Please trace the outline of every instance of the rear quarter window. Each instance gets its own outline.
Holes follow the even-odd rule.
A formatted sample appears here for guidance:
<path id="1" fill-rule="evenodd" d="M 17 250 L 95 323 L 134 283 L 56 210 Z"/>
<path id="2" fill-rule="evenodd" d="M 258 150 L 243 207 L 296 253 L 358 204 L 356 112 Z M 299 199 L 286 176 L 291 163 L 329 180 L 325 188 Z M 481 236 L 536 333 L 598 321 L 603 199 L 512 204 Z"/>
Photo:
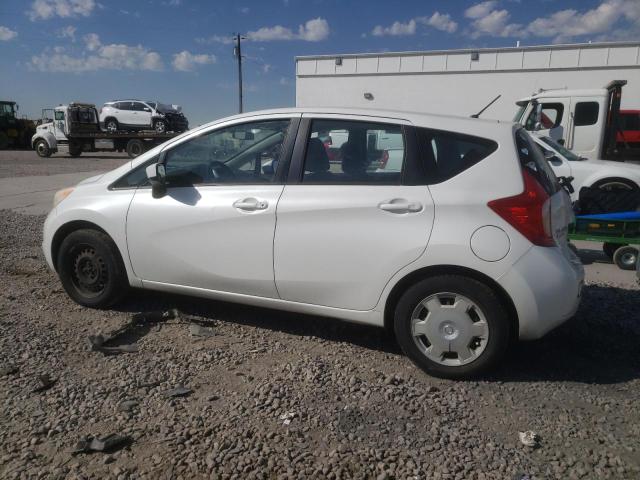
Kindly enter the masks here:
<path id="1" fill-rule="evenodd" d="M 446 181 L 454 177 L 483 160 L 497 150 L 498 145 L 495 141 L 487 139 L 454 132 L 422 128 L 417 128 L 417 135 L 420 154 L 429 178 L 429 183 L 435 184 Z"/>

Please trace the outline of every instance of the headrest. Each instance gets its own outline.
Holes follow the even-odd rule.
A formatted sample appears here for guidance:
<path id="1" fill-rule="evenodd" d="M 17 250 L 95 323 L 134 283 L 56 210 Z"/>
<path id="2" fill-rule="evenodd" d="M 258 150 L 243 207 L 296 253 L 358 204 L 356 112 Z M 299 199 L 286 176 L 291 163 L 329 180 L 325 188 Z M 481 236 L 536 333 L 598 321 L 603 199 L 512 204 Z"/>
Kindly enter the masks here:
<path id="1" fill-rule="evenodd" d="M 327 172 L 330 168 L 329 159 L 323 142 L 318 138 L 311 138 L 308 145 L 305 162 L 305 171 L 317 173 Z"/>

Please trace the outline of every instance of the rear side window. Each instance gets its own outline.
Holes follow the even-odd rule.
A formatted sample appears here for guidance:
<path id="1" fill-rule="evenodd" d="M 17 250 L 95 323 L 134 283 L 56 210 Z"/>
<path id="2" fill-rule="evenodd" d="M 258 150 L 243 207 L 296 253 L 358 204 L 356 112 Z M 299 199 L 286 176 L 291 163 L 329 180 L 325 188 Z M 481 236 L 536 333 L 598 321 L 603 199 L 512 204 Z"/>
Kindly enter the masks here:
<path id="1" fill-rule="evenodd" d="M 599 104 L 596 102 L 580 102 L 576 104 L 575 113 L 575 127 L 593 125 L 597 122 L 598 118 L 599 110 Z"/>
<path id="2" fill-rule="evenodd" d="M 522 169 L 531 174 L 539 183 L 550 196 L 558 191 L 560 187 L 557 178 L 545 159 L 541 148 L 539 148 L 524 130 L 520 129 L 516 133 L 516 145 L 520 162 Z"/>
<path id="3" fill-rule="evenodd" d="M 498 144 L 494 141 L 482 138 L 458 133 L 422 128 L 417 128 L 417 136 L 422 160 L 429 175 L 430 183 L 441 183 L 454 177 L 481 161 L 490 155 L 498 148 Z"/>

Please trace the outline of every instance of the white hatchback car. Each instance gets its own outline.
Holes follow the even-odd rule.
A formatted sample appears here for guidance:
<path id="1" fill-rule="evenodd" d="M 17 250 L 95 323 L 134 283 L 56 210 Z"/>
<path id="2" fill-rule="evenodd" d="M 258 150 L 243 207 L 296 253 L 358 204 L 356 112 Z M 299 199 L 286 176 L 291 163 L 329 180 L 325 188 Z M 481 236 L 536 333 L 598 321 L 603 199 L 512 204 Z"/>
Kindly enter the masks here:
<path id="1" fill-rule="evenodd" d="M 496 362 L 514 339 L 537 339 L 573 315 L 580 301 L 583 267 L 567 246 L 567 226 L 571 217 L 569 200 L 526 131 L 517 125 L 474 119 L 350 109 L 293 109 L 249 113 L 216 121 L 183 134 L 146 153 L 126 165 L 57 193 L 44 228 L 43 248 L 49 266 L 57 272 L 67 293 L 77 302 L 88 307 L 107 307 L 121 299 L 129 287 L 172 292 L 330 317 L 393 329 L 403 351 L 429 374 L 456 379 L 476 374 Z M 380 151 L 370 137 L 373 131 L 403 148 L 403 163 L 397 171 L 386 172 L 368 168 Z M 346 132 L 338 168 L 331 164 L 323 136 L 329 131 Z"/>

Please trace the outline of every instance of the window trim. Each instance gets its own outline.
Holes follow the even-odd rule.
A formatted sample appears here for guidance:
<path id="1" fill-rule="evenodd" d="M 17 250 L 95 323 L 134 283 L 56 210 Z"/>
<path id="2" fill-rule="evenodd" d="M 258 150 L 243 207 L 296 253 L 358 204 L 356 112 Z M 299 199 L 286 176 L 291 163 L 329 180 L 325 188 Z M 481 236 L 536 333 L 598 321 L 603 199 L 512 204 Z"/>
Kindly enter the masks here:
<path id="1" fill-rule="evenodd" d="M 405 182 L 407 167 L 411 164 L 411 171 L 415 172 L 416 143 L 411 126 L 404 123 L 395 122 L 390 119 L 377 117 L 357 118 L 342 118 L 319 116 L 304 116 L 301 121 L 293 152 L 287 181 L 287 185 L 339 186 L 390 186 L 413 185 L 419 185 L 423 183 Z M 358 183 L 354 182 L 344 183 L 303 183 L 304 167 L 311 127 L 314 121 L 354 122 L 368 124 L 390 125 L 401 128 L 404 145 L 404 161 L 399 183 Z"/>

